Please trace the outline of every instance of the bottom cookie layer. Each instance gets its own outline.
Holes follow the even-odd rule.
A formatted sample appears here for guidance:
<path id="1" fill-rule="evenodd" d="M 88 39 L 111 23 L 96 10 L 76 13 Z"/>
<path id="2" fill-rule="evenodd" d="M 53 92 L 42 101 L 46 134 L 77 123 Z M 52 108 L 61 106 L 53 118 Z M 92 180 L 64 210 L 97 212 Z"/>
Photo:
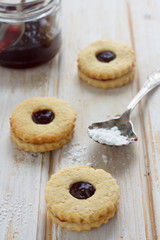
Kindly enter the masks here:
<path id="1" fill-rule="evenodd" d="M 72 139 L 74 131 L 72 130 L 70 134 L 66 137 L 68 138 L 63 139 L 58 142 L 48 143 L 37 145 L 39 144 L 32 144 L 24 142 L 20 139 L 17 137 L 16 136 L 12 129 L 10 131 L 11 137 L 15 144 L 18 145 L 19 148 L 24 150 L 28 152 L 42 152 L 54 150 L 60 148 L 64 145 L 65 145 Z"/>
<path id="2" fill-rule="evenodd" d="M 53 214 L 49 211 L 48 210 L 48 214 L 52 220 L 54 222 L 58 224 L 63 228 L 65 228 L 71 231 L 78 231 L 76 232 L 84 231 L 88 231 L 92 229 L 93 228 L 97 228 L 101 226 L 101 225 L 106 223 L 111 219 L 113 218 L 117 210 L 117 209 L 113 211 L 106 216 L 101 218 L 97 221 L 93 222 L 89 224 L 85 223 L 80 224 L 64 222 L 65 221 L 59 221 L 61 220 L 53 216 Z"/>
<path id="3" fill-rule="evenodd" d="M 135 68 L 133 68 L 130 72 L 118 78 L 105 80 L 99 80 L 93 79 L 87 76 L 82 72 L 79 69 L 78 72 L 80 79 L 86 82 L 90 85 L 95 87 L 100 88 L 106 89 L 120 87 L 130 82 L 134 78 L 135 72 Z"/>

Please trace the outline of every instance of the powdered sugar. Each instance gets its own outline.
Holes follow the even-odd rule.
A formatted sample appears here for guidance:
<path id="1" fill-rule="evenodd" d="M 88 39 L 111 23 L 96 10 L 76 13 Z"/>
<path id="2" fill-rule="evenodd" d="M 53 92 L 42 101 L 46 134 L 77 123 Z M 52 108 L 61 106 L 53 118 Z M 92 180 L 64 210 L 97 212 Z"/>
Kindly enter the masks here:
<path id="1" fill-rule="evenodd" d="M 118 146 L 130 144 L 129 143 L 127 136 L 123 136 L 116 126 L 113 127 L 109 129 L 105 128 L 98 128 L 88 129 L 88 133 L 91 138 L 96 141 L 97 141 L 102 144 L 113 145 Z"/>
<path id="2" fill-rule="evenodd" d="M 11 223 L 14 222 L 15 224 L 15 229 L 13 230 L 17 231 L 14 233 L 16 236 L 19 226 L 22 222 L 23 220 L 23 224 L 22 225 L 24 230 L 27 226 L 28 222 L 31 222 L 29 221 L 33 220 L 33 207 L 31 202 L 27 202 L 26 197 L 24 196 L 20 196 L 20 195 L 14 198 L 13 197 L 12 195 L 8 194 L 7 195 L 1 196 L 0 199 L 0 228 L 1 230 L 4 225 L 8 228 Z M 22 226 L 21 229 L 22 231 Z"/>
<path id="3" fill-rule="evenodd" d="M 80 142 L 76 142 L 78 143 L 74 143 L 66 145 L 63 147 L 63 151 L 61 157 L 63 160 L 64 166 L 68 165 L 83 165 L 90 166 L 96 168 L 102 168 L 104 167 L 112 161 L 112 154 L 106 154 L 105 152 L 97 151 L 96 152 L 86 144 L 80 144 Z"/>
<path id="4" fill-rule="evenodd" d="M 106 155 L 104 154 L 102 154 L 102 159 L 105 165 L 108 163 L 108 159 Z"/>
<path id="5" fill-rule="evenodd" d="M 73 165 L 75 164 L 80 165 L 84 164 L 90 166 L 91 164 L 88 159 L 87 151 L 86 146 L 81 146 L 79 142 L 74 144 L 73 144 L 68 147 L 67 145 L 63 147 L 64 151 L 63 152 L 62 158 L 65 159 L 70 160 Z"/>

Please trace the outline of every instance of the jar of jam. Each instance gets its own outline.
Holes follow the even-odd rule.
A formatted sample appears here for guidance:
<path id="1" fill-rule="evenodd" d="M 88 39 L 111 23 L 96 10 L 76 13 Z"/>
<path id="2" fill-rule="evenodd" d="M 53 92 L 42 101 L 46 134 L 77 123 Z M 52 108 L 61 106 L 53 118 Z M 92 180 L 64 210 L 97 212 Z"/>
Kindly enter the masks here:
<path id="1" fill-rule="evenodd" d="M 5 3 L 0 3 L 0 65 L 2 66 L 16 68 L 24 68 L 33 67 L 44 63 L 48 61 L 54 57 L 58 52 L 60 48 L 61 44 L 60 12 L 60 0 L 40 0 L 36 1 L 20 0 L 19 3 Z"/>

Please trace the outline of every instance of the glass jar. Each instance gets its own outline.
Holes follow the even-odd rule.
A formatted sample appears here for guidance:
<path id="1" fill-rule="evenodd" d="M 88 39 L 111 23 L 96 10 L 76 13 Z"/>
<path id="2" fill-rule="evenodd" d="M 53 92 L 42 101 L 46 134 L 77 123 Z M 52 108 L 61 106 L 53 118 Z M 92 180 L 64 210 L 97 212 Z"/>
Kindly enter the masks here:
<path id="1" fill-rule="evenodd" d="M 16 68 L 26 68 L 36 66 L 46 62 L 53 58 L 58 52 L 60 48 L 61 44 L 61 38 L 60 15 L 60 0 L 45 0 L 31 1 L 21 0 L 18 4 L 16 3 L 12 4 L 8 3 L 0 3 L 0 65 L 2 66 Z"/>

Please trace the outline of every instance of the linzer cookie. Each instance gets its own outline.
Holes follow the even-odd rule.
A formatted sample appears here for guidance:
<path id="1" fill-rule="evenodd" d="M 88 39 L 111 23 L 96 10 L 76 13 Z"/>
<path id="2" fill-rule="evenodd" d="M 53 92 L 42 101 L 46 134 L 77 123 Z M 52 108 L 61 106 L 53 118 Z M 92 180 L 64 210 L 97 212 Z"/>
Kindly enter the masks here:
<path id="1" fill-rule="evenodd" d="M 99 40 L 101 41 L 94 42 L 89 45 L 80 51 L 78 58 L 78 70 L 79 76 L 82 80 L 95 87 L 104 88 L 104 89 L 111 88 L 119 87 L 130 82 L 134 78 L 135 72 L 135 55 L 133 50 L 127 45 L 120 42 L 116 42 L 111 40 Z"/>
<path id="2" fill-rule="evenodd" d="M 103 224 L 108 222 L 109 219 L 113 218 L 117 210 L 117 206 L 119 202 L 119 188 L 117 184 L 115 179 L 108 173 L 101 169 L 94 169 L 90 167 L 84 166 L 72 166 L 60 170 L 51 177 L 47 184 L 45 191 L 45 195 L 47 210 L 48 214 L 54 222 L 59 224 L 60 226 L 69 229 L 67 230 L 78 231 L 89 230 L 93 228 L 96 228 Z"/>
<path id="3" fill-rule="evenodd" d="M 68 103 L 63 100 L 52 97 L 37 97 L 26 100 L 17 106 L 12 115 L 10 119 L 11 132 L 11 136 L 14 142 L 22 149 L 26 151 L 35 152 L 42 152 L 56 149 L 61 147 L 69 142 L 72 138 L 74 130 L 76 115 L 74 110 Z"/>

